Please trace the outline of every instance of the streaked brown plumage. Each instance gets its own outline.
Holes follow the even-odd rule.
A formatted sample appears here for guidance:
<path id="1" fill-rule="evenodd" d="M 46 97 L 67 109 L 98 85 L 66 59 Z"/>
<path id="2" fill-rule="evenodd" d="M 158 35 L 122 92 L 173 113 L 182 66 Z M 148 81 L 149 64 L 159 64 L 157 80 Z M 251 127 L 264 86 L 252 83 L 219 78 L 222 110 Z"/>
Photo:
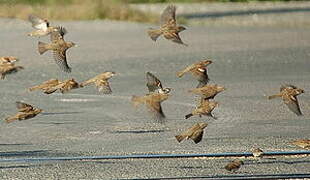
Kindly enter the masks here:
<path id="1" fill-rule="evenodd" d="M 198 115 L 201 117 L 203 115 L 212 117 L 212 118 L 216 119 L 217 118 L 212 115 L 212 110 L 213 112 L 214 108 L 218 106 L 218 102 L 212 101 L 210 101 L 206 99 L 202 99 L 198 107 L 195 108 L 191 113 L 186 115 L 185 118 L 186 119 L 190 118 L 191 116 Z"/>
<path id="2" fill-rule="evenodd" d="M 92 83 L 94 83 L 97 88 L 99 92 L 103 92 L 105 94 L 111 94 L 112 92 L 110 85 L 108 81 L 108 80 L 116 74 L 115 72 L 104 72 L 86 81 L 81 83 L 80 86 L 83 87 Z"/>
<path id="3" fill-rule="evenodd" d="M 177 71 L 177 76 L 180 77 L 181 77 L 186 73 L 190 72 L 198 81 L 199 83 L 197 87 L 197 88 L 202 87 L 208 83 L 209 79 L 207 72 L 207 66 L 213 62 L 210 60 L 204 60 L 190 65 L 184 69 L 178 72 Z"/>
<path id="4" fill-rule="evenodd" d="M 41 36 L 45 36 L 53 32 L 57 31 L 59 30 L 55 27 L 52 27 L 50 26 L 48 21 L 45 19 L 40 18 L 34 15 L 29 15 L 28 18 L 28 20 L 32 23 L 32 27 L 36 29 L 35 31 L 28 33 L 28 36 L 35 36 L 39 37 Z"/>
<path id="5" fill-rule="evenodd" d="M 241 166 L 242 165 L 244 165 L 244 162 L 241 160 L 235 160 L 229 163 L 224 167 L 227 171 L 231 171 L 234 172 L 238 170 Z"/>
<path id="6" fill-rule="evenodd" d="M 294 112 L 297 116 L 301 116 L 302 114 L 301 110 L 300 109 L 298 101 L 297 96 L 305 92 L 303 91 L 305 90 L 295 87 L 297 86 L 289 85 L 285 85 L 280 87 L 280 93 L 273 95 L 268 97 L 268 99 L 272 99 L 277 97 L 281 97 L 284 102 L 292 112 Z"/>
<path id="7" fill-rule="evenodd" d="M 134 106 L 135 107 L 136 107 L 141 104 L 145 104 L 150 111 L 150 112 L 154 113 L 155 117 L 160 118 L 165 118 L 165 116 L 162 110 L 161 103 L 166 100 L 168 99 L 169 95 L 168 93 L 151 93 L 144 96 L 139 96 L 141 97 L 136 96 L 132 96 L 132 102 Z"/>
<path id="8" fill-rule="evenodd" d="M 300 139 L 298 140 L 297 140 L 290 142 L 291 144 L 295 145 L 304 149 L 309 149 L 310 151 L 310 139 Z"/>
<path id="9" fill-rule="evenodd" d="M 49 80 L 48 80 L 44 82 L 39 85 L 34 86 L 29 88 L 29 91 L 40 90 L 41 90 L 45 93 L 48 94 L 52 93 L 50 91 L 50 89 L 60 84 L 62 82 L 57 79 L 51 79 Z"/>
<path id="10" fill-rule="evenodd" d="M 193 140 L 196 144 L 200 142 L 201 141 L 203 136 L 203 132 L 204 128 L 206 128 L 208 124 L 206 123 L 196 123 L 196 124 L 187 130 L 183 132 L 179 135 L 177 135 L 175 136 L 178 142 L 180 142 L 186 138 L 186 139 L 190 139 L 189 138 Z"/>
<path id="11" fill-rule="evenodd" d="M 15 73 L 22 69 L 25 69 L 21 66 L 17 66 L 13 64 L 15 63 L 4 63 L 6 64 L 1 64 L 0 67 L 0 79 L 4 79 L 7 74 Z"/>
<path id="12" fill-rule="evenodd" d="M 63 81 L 61 82 L 57 85 L 45 90 L 44 93 L 49 94 L 50 94 L 58 90 L 62 93 L 66 93 L 73 89 L 79 88 L 80 86 L 78 82 L 77 82 L 73 79 L 68 79 L 70 80 Z"/>
<path id="13" fill-rule="evenodd" d="M 252 153 L 255 158 L 260 157 L 262 157 L 264 152 L 262 152 L 264 151 L 259 148 L 256 148 L 252 150 Z"/>
<path id="14" fill-rule="evenodd" d="M 50 50 L 54 51 L 53 52 L 53 56 L 56 63 L 60 68 L 62 70 L 67 73 L 71 72 L 71 68 L 69 67 L 67 63 L 66 52 L 68 49 L 74 46 L 77 46 L 72 42 L 66 42 L 64 39 L 64 35 L 68 32 L 62 27 L 58 27 L 58 31 L 53 31 L 51 34 L 51 43 L 47 44 L 39 41 L 38 44 L 38 50 L 41 55 L 47 51 Z"/>
<path id="15" fill-rule="evenodd" d="M 199 95 L 203 98 L 206 99 L 212 99 L 219 93 L 225 90 L 225 88 L 221 86 L 215 85 L 205 85 L 202 87 L 189 90 L 189 92 Z"/>
<path id="16" fill-rule="evenodd" d="M 187 44 L 183 43 L 179 35 L 179 33 L 185 30 L 186 30 L 186 28 L 182 26 L 178 26 L 176 22 L 175 13 L 176 15 L 176 7 L 173 5 L 168 5 L 161 15 L 160 23 L 161 23 L 160 27 L 161 28 L 157 29 L 150 28 L 147 32 L 150 37 L 153 41 L 156 41 L 157 40 L 159 36 L 163 35 L 167 40 L 171 40 L 173 42 L 187 46 L 189 46 Z"/>
<path id="17" fill-rule="evenodd" d="M 7 118 L 4 120 L 8 123 L 10 123 L 16 120 L 24 120 L 29 119 L 34 117 L 43 111 L 42 109 L 36 108 L 35 108 L 31 105 L 21 102 L 16 102 L 17 107 L 19 111 L 16 115 Z"/>
<path id="18" fill-rule="evenodd" d="M 10 63 L 10 64 L 14 63 L 18 61 L 18 58 L 13 56 L 2 56 L 4 57 L 0 57 L 0 65 L 3 64 L 5 64 Z"/>
<path id="19" fill-rule="evenodd" d="M 152 73 L 148 72 L 146 74 L 147 82 L 146 86 L 147 86 L 150 93 L 155 92 L 162 93 L 166 94 L 164 93 L 169 93 L 171 90 L 171 88 L 163 88 L 161 81 L 154 75 Z"/>

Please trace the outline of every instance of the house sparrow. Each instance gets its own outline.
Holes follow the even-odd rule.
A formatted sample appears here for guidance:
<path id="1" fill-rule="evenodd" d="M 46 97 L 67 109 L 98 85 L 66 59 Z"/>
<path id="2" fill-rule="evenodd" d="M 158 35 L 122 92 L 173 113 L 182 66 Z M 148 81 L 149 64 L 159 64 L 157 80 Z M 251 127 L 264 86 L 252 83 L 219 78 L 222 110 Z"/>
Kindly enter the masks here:
<path id="1" fill-rule="evenodd" d="M 252 153 L 255 158 L 260 157 L 262 157 L 264 152 L 262 152 L 264 151 L 259 148 L 256 148 L 252 150 Z"/>
<path id="2" fill-rule="evenodd" d="M 15 73 L 22 69 L 25 69 L 21 66 L 15 66 L 14 64 L 10 63 L 4 63 L 6 64 L 1 64 L 0 67 L 0 79 L 4 79 L 7 74 Z"/>
<path id="3" fill-rule="evenodd" d="M 193 93 L 201 96 L 202 98 L 207 99 L 212 99 L 219 93 L 225 90 L 225 88 L 221 86 L 215 85 L 205 85 L 202 87 L 189 90 L 190 93 Z"/>
<path id="4" fill-rule="evenodd" d="M 5 57 L 0 57 L 0 65 L 10 63 L 8 64 L 12 64 L 18 61 L 18 58 L 13 56 L 3 56 Z"/>
<path id="5" fill-rule="evenodd" d="M 238 170 L 241 166 L 242 165 L 244 165 L 244 162 L 241 160 L 235 160 L 229 163 L 224 167 L 227 171 L 231 171 L 234 172 Z"/>
<path id="6" fill-rule="evenodd" d="M 175 136 L 178 142 L 181 142 L 184 138 L 189 139 L 189 138 L 193 140 L 196 144 L 200 142 L 201 141 L 203 136 L 203 132 L 204 128 L 206 128 L 208 124 L 206 123 L 196 123 L 196 124 L 187 130 L 183 132 L 179 135 L 177 135 Z"/>
<path id="7" fill-rule="evenodd" d="M 36 36 L 38 37 L 45 36 L 53 32 L 58 31 L 59 30 L 55 27 L 50 26 L 48 20 L 40 18 L 34 15 L 30 15 L 29 14 L 28 19 L 32 24 L 32 27 L 36 29 L 35 31 L 28 33 L 28 36 Z"/>
<path id="8" fill-rule="evenodd" d="M 154 92 L 163 93 L 169 93 L 171 90 L 171 88 L 163 88 L 162 85 L 161 81 L 154 75 L 152 73 L 148 72 L 146 74 L 147 82 L 146 86 L 147 86 L 150 93 Z"/>
<path id="9" fill-rule="evenodd" d="M 294 145 L 295 145 L 304 149 L 309 149 L 310 151 L 310 139 L 298 139 L 300 140 L 296 140 L 292 142 L 290 143 Z"/>
<path id="10" fill-rule="evenodd" d="M 109 84 L 108 80 L 115 75 L 115 72 L 104 72 L 80 84 L 81 87 L 83 87 L 92 83 L 94 83 L 97 88 L 100 91 L 98 92 L 103 92 L 105 94 L 111 94 L 112 92 L 111 88 Z"/>
<path id="11" fill-rule="evenodd" d="M 186 115 L 185 118 L 186 119 L 190 118 L 191 116 L 198 115 L 201 117 L 201 115 L 210 116 L 215 119 L 217 118 L 212 115 L 212 110 L 213 112 L 214 108 L 218 106 L 218 102 L 212 101 L 210 101 L 206 99 L 202 99 L 199 106 L 194 109 L 191 113 Z"/>
<path id="12" fill-rule="evenodd" d="M 16 115 L 7 118 L 4 120 L 8 123 L 10 123 L 16 120 L 24 120 L 29 119 L 34 117 L 43 111 L 42 109 L 35 108 L 32 106 L 28 104 L 20 102 L 16 102 L 17 107 L 19 111 Z"/>
<path id="13" fill-rule="evenodd" d="M 29 88 L 29 91 L 39 90 L 43 90 L 43 92 L 49 92 L 50 89 L 60 84 L 62 82 L 57 79 L 51 79 L 49 80 L 44 82 L 39 85 L 34 86 Z"/>

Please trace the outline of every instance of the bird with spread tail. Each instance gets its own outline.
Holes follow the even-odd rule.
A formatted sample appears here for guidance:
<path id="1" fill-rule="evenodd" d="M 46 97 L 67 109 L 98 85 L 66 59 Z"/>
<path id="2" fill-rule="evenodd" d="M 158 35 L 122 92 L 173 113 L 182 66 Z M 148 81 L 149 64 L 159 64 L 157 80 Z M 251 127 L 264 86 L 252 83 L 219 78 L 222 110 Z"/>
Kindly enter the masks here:
<path id="1" fill-rule="evenodd" d="M 65 81 L 60 82 L 58 85 L 57 85 L 49 88 L 45 90 L 44 89 L 44 93 L 49 94 L 53 93 L 58 90 L 62 93 L 66 93 L 73 89 L 81 88 L 80 87 L 80 86 L 78 82 L 76 82 L 73 78 Z"/>
<path id="2" fill-rule="evenodd" d="M 76 46 L 75 43 L 71 42 L 67 42 L 64 40 L 64 36 L 67 32 L 65 28 L 61 27 L 57 27 L 58 29 L 58 31 L 56 31 L 52 32 L 50 36 L 52 42 L 48 44 L 39 41 L 38 44 L 38 50 L 41 55 L 47 51 L 50 50 L 54 51 L 53 52 L 53 56 L 56 63 L 60 68 L 62 70 L 65 72 L 69 73 L 71 72 L 71 68 L 68 66 L 67 62 L 66 51 L 70 48 Z"/>
<path id="3" fill-rule="evenodd" d="M 28 36 L 32 36 L 37 37 L 45 36 L 53 32 L 58 31 L 58 29 L 59 28 L 50 26 L 50 24 L 48 20 L 40 18 L 40 17 L 34 15 L 30 15 L 29 14 L 28 19 L 32 24 L 32 27 L 36 29 L 36 30 L 29 33 L 28 32 Z"/>
<path id="4" fill-rule="evenodd" d="M 204 99 L 212 99 L 219 93 L 225 90 L 226 89 L 222 86 L 216 85 L 205 85 L 202 87 L 189 90 L 190 93 L 193 93 L 199 95 Z"/>
<path id="5" fill-rule="evenodd" d="M 57 79 L 51 79 L 46 81 L 45 81 L 39 85 L 34 86 L 29 88 L 29 91 L 40 90 L 41 90 L 46 94 L 50 94 L 52 93 L 50 89 L 51 89 L 56 86 L 60 84 L 62 82 Z"/>
<path id="6" fill-rule="evenodd" d="M 298 101 L 297 96 L 305 92 L 303 91 L 305 90 L 295 87 L 297 86 L 289 85 L 285 85 L 280 87 L 280 93 L 273 95 L 268 97 L 268 99 L 272 99 L 274 98 L 281 97 L 284 102 L 290 110 L 296 114 L 297 116 L 301 116 L 302 114 Z"/>
<path id="7" fill-rule="evenodd" d="M 10 74 L 18 72 L 20 70 L 25 69 L 21 66 L 17 66 L 13 63 L 7 63 L 3 64 L 0 64 L 0 79 L 4 79 L 7 74 Z"/>
<path id="8" fill-rule="evenodd" d="M 190 65 L 184 69 L 176 73 L 179 78 L 183 76 L 184 74 L 189 72 L 198 80 L 199 84 L 198 83 L 197 88 L 202 87 L 208 83 L 209 82 L 209 78 L 207 72 L 207 66 L 210 64 L 212 64 L 212 61 L 210 60 L 204 60 Z"/>
<path id="9" fill-rule="evenodd" d="M 178 142 L 180 142 L 186 138 L 187 139 L 192 139 L 196 144 L 200 142 L 201 141 L 203 136 L 203 132 L 204 128 L 206 128 L 208 124 L 206 123 L 196 123 L 195 125 L 183 132 L 180 135 L 176 135 L 175 138 L 176 138 Z"/>
<path id="10" fill-rule="evenodd" d="M 147 32 L 150 37 L 153 41 L 156 41 L 157 40 L 159 36 L 163 35 L 167 40 L 171 40 L 173 42 L 184 45 L 184 46 L 188 46 L 188 45 L 184 43 L 181 39 L 179 35 L 179 33 L 185 30 L 186 30 L 186 28 L 182 26 L 178 26 L 176 20 L 176 7 L 173 5 L 168 5 L 161 15 L 160 20 L 160 27 L 161 28 L 157 29 L 150 28 Z"/>
<path id="11" fill-rule="evenodd" d="M 310 151 L 310 139 L 298 139 L 300 140 L 296 140 L 292 142 L 289 142 L 294 145 L 295 145 L 304 149 L 309 149 Z"/>
<path id="12" fill-rule="evenodd" d="M 0 65 L 3 64 L 9 64 L 7 63 L 12 64 L 18 61 L 19 59 L 17 57 L 11 56 L 2 56 L 4 57 L 0 57 Z"/>
<path id="13" fill-rule="evenodd" d="M 263 151 L 263 150 L 259 148 L 256 148 L 252 150 L 252 153 L 255 158 L 257 158 L 262 157 L 264 152 Z"/>
<path id="14" fill-rule="evenodd" d="M 152 73 L 148 72 L 146 74 L 147 82 L 146 86 L 147 86 L 150 93 L 157 92 L 162 94 L 166 94 L 170 92 L 171 90 L 171 88 L 163 88 L 161 81 L 154 75 Z"/>
<path id="15" fill-rule="evenodd" d="M 192 111 L 190 114 L 185 115 L 185 119 L 187 119 L 191 117 L 191 116 L 198 115 L 201 117 L 203 115 L 212 117 L 214 119 L 218 119 L 214 116 L 213 116 L 212 112 L 215 108 L 216 107 L 220 104 L 219 103 L 215 101 L 210 101 L 207 99 L 201 99 L 201 101 L 199 105 L 193 110 Z"/>
<path id="16" fill-rule="evenodd" d="M 235 160 L 229 163 L 224 167 L 227 171 L 235 172 L 242 166 L 240 165 L 244 165 L 244 162 L 241 160 Z"/>
<path id="17" fill-rule="evenodd" d="M 42 109 L 36 108 L 35 108 L 31 105 L 21 102 L 16 102 L 17 109 L 20 111 L 15 115 L 7 118 L 4 120 L 8 123 L 10 123 L 16 120 L 20 120 L 18 121 L 29 119 L 34 117 L 43 111 Z"/>
<path id="18" fill-rule="evenodd" d="M 108 81 L 108 80 L 116 74 L 115 72 L 104 72 L 86 81 L 81 83 L 80 86 L 81 87 L 83 87 L 92 83 L 94 83 L 97 88 L 99 92 L 103 92 L 105 94 L 111 94 L 112 92 L 110 85 Z"/>

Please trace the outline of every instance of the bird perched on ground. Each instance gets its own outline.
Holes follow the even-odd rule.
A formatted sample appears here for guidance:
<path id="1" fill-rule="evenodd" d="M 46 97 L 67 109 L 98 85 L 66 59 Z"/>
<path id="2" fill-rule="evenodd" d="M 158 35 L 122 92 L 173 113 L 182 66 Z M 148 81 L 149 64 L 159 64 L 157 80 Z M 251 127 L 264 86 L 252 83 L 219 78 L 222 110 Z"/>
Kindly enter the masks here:
<path id="1" fill-rule="evenodd" d="M 80 86 L 78 82 L 77 82 L 73 79 L 68 79 L 70 80 L 63 81 L 58 84 L 58 85 L 51 87 L 50 88 L 45 90 L 44 93 L 49 94 L 50 94 L 58 90 L 62 93 L 66 93 L 73 89 L 79 88 Z"/>
<path id="2" fill-rule="evenodd" d="M 301 116 L 302 114 L 301 110 L 300 109 L 298 101 L 297 96 L 305 92 L 303 91 L 305 90 L 295 87 L 297 86 L 289 85 L 285 85 L 280 87 L 280 93 L 273 95 L 268 97 L 268 99 L 272 99 L 277 97 L 281 97 L 284 102 L 292 112 L 294 112 L 297 116 Z"/>
<path id="3" fill-rule="evenodd" d="M 182 26 L 178 26 L 176 22 L 176 16 L 175 18 L 176 11 L 176 7 L 173 5 L 169 5 L 163 12 L 161 15 L 160 22 L 160 27 L 161 28 L 157 29 L 150 28 L 147 32 L 150 37 L 153 41 L 156 41 L 157 40 L 159 36 L 163 35 L 167 40 L 171 40 L 173 42 L 187 46 L 189 46 L 187 44 L 183 43 L 179 35 L 179 33 L 185 30 L 186 30 L 186 28 Z"/>
<path id="4" fill-rule="evenodd" d="M 58 31 L 58 28 L 50 26 L 48 20 L 40 18 L 34 15 L 30 15 L 29 14 L 28 19 L 32 24 L 32 27 L 36 29 L 35 31 L 28 33 L 28 36 L 34 36 L 38 37 L 45 36 L 53 32 Z"/>
<path id="5" fill-rule="evenodd" d="M 7 118 L 4 120 L 8 123 L 10 123 L 16 120 L 20 120 L 18 121 L 29 119 L 34 117 L 43 111 L 42 109 L 36 108 L 35 108 L 31 105 L 24 103 L 20 102 L 16 102 L 17 107 L 19 111 L 16 115 Z"/>
<path id="6" fill-rule="evenodd" d="M 206 99 L 202 99 L 199 106 L 194 109 L 191 113 L 186 115 L 185 118 L 186 119 L 190 118 L 191 116 L 198 115 L 201 117 L 202 115 L 209 116 L 215 119 L 217 118 L 212 115 L 212 111 L 215 110 L 213 109 L 219 105 L 218 102 L 214 101 L 210 101 Z"/>
<path id="7" fill-rule="evenodd" d="M 242 165 L 244 165 L 244 162 L 241 160 L 235 160 L 229 163 L 224 167 L 227 171 L 231 171 L 234 172 L 238 170 L 241 166 Z"/>
<path id="8" fill-rule="evenodd" d="M 255 158 L 260 157 L 262 157 L 263 153 L 264 153 L 263 150 L 260 149 L 260 148 L 256 148 L 252 150 L 252 153 Z"/>
<path id="9" fill-rule="evenodd" d="M 207 72 L 207 66 L 213 62 L 210 60 L 204 60 L 199 62 L 198 62 L 191 65 L 187 67 L 181 71 L 177 72 L 177 76 L 180 77 L 182 77 L 185 73 L 189 72 L 197 79 L 199 83 L 197 87 L 197 88 L 202 87 L 208 83 L 209 79 Z"/>
<path id="10" fill-rule="evenodd" d="M 3 64 L 5 64 L 10 63 L 10 64 L 14 63 L 18 61 L 18 58 L 13 56 L 3 56 L 5 57 L 0 57 L 0 65 Z"/>
<path id="11" fill-rule="evenodd" d="M 52 93 L 50 91 L 50 89 L 60 84 L 62 82 L 57 79 L 51 79 L 49 80 L 48 80 L 44 82 L 39 85 L 34 86 L 29 88 L 29 91 L 40 90 L 41 90 L 45 93 L 48 94 Z"/>
<path id="12" fill-rule="evenodd" d="M 141 104 L 145 104 L 150 111 L 151 112 L 155 115 L 156 118 L 160 119 L 165 118 L 165 115 L 162 109 L 161 104 L 164 101 L 168 99 L 169 95 L 168 93 L 151 93 L 144 96 L 139 96 L 141 97 L 136 96 L 132 96 L 132 100 L 134 107 L 136 107 Z"/>
<path id="13" fill-rule="evenodd" d="M 105 94 L 111 94 L 112 92 L 111 88 L 109 84 L 108 80 L 115 75 L 115 72 L 105 72 L 103 73 L 98 75 L 80 84 L 80 87 L 83 87 L 92 83 L 94 83 L 97 88 L 99 92 L 103 92 Z"/>
<path id="14" fill-rule="evenodd" d="M 203 132 L 204 128 L 206 128 L 208 124 L 206 123 L 196 123 L 196 124 L 187 130 L 183 132 L 179 135 L 177 135 L 175 136 L 178 142 L 181 142 L 184 138 L 189 139 L 189 138 L 193 140 L 196 144 L 200 142 L 201 141 L 203 136 Z"/>
<path id="15" fill-rule="evenodd" d="M 310 149 L 310 139 L 298 139 L 300 140 L 296 140 L 292 142 L 290 143 L 294 145 L 295 145 L 304 149 Z"/>
<path id="16" fill-rule="evenodd" d="M 69 48 L 76 46 L 75 43 L 71 42 L 67 42 L 64 40 L 64 36 L 67 32 L 65 28 L 61 27 L 57 27 L 58 31 L 53 31 L 51 34 L 51 41 L 53 41 L 49 44 L 44 43 L 39 41 L 38 44 L 38 50 L 41 55 L 47 51 L 50 50 L 54 51 L 53 52 L 53 56 L 56 63 L 60 68 L 62 70 L 67 73 L 71 72 L 71 68 L 69 67 L 67 63 L 66 52 Z"/>
<path id="17" fill-rule="evenodd" d="M 162 85 L 161 81 L 154 75 L 152 73 L 148 72 L 146 74 L 147 82 L 146 86 L 147 86 L 150 93 L 154 92 L 163 93 L 165 94 L 170 92 L 171 90 L 171 88 L 163 88 Z"/>
<path id="18" fill-rule="evenodd" d="M 25 69 L 21 66 L 17 66 L 13 64 L 15 63 L 4 63 L 6 64 L 1 64 L 0 67 L 0 79 L 4 79 L 7 74 L 15 73 L 22 69 Z"/>
<path id="19" fill-rule="evenodd" d="M 193 93 L 201 96 L 202 98 L 207 99 L 212 99 L 219 93 L 225 90 L 225 88 L 221 86 L 215 85 L 205 85 L 202 87 L 189 90 L 190 93 Z"/>

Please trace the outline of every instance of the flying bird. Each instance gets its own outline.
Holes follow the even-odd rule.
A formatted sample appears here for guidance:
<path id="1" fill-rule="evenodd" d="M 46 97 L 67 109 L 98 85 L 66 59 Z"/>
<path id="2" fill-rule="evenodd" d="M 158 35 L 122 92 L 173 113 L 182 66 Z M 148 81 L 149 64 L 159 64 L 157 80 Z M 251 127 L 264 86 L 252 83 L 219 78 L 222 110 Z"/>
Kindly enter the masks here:
<path id="1" fill-rule="evenodd" d="M 173 5 L 168 5 L 161 15 L 160 22 L 160 27 L 161 28 L 157 29 L 150 28 L 147 32 L 150 37 L 153 41 L 156 41 L 157 40 L 159 36 L 163 35 L 167 40 L 171 40 L 173 42 L 187 46 L 189 46 L 187 44 L 183 43 L 179 35 L 179 33 L 185 30 L 186 30 L 186 28 L 182 26 L 178 26 L 176 22 L 176 17 L 175 19 L 176 13 L 176 7 Z"/>
<path id="2" fill-rule="evenodd" d="M 39 41 L 38 44 L 38 50 L 41 55 L 47 51 L 50 50 L 54 51 L 53 52 L 53 56 L 56 63 L 60 68 L 62 70 L 67 73 L 71 72 L 71 68 L 69 67 L 67 63 L 66 52 L 69 48 L 76 46 L 75 43 L 71 42 L 67 42 L 64 40 L 64 36 L 67 32 L 65 28 L 61 27 L 57 27 L 58 31 L 53 31 L 51 34 L 51 40 L 52 42 L 48 44 Z"/>
<path id="3" fill-rule="evenodd" d="M 3 64 L 0 64 L 0 79 L 4 79 L 7 74 L 10 74 L 18 72 L 20 70 L 25 69 L 21 66 L 15 66 L 14 63 L 7 63 Z"/>
<path id="4" fill-rule="evenodd" d="M 262 157 L 264 152 L 262 152 L 264 151 L 259 148 L 256 148 L 252 150 L 252 153 L 255 158 Z"/>
<path id="5" fill-rule="evenodd" d="M 152 73 L 148 72 L 146 74 L 147 82 L 146 86 L 147 86 L 150 93 L 156 92 L 160 93 L 164 93 L 165 94 L 170 92 L 171 90 L 171 88 L 163 88 L 161 81 L 154 75 Z"/>
<path id="6" fill-rule="evenodd" d="M 224 168 L 228 171 L 236 172 L 241 166 L 242 165 L 244 165 L 244 162 L 241 160 L 235 160 L 227 164 Z"/>
<path id="7" fill-rule="evenodd" d="M 196 123 L 196 124 L 187 130 L 183 132 L 179 135 L 177 135 L 175 136 L 178 142 L 180 142 L 186 138 L 187 139 L 192 139 L 196 144 L 200 142 L 201 141 L 203 136 L 203 132 L 204 128 L 206 128 L 208 124 L 206 123 Z"/>
<path id="8" fill-rule="evenodd" d="M 296 140 L 292 142 L 289 142 L 294 145 L 295 145 L 304 149 L 309 149 L 310 151 L 310 139 L 298 139 L 300 140 Z"/>
<path id="9" fill-rule="evenodd" d="M 198 115 L 201 117 L 202 115 L 209 116 L 215 119 L 217 118 L 212 115 L 212 112 L 215 108 L 216 107 L 220 104 L 219 103 L 215 101 L 210 101 L 206 99 L 202 99 L 199 105 L 193 110 L 192 111 L 192 112 L 186 115 L 185 118 L 186 119 L 190 118 L 191 116 Z"/>
<path id="10" fill-rule="evenodd" d="M 10 123 L 16 120 L 20 120 L 18 121 L 29 119 L 34 117 L 43 111 L 42 109 L 36 108 L 35 108 L 31 105 L 21 102 L 16 102 L 17 107 L 19 111 L 16 115 L 7 118 L 4 120 L 8 123 Z"/>
<path id="11" fill-rule="evenodd" d="M 30 15 L 29 14 L 28 19 L 32 24 L 32 27 L 36 29 L 35 31 L 28 33 L 28 36 L 33 36 L 38 37 L 45 36 L 53 32 L 58 31 L 58 29 L 59 28 L 50 26 L 50 24 L 48 20 L 40 18 L 40 17 L 34 15 Z"/>
<path id="12" fill-rule="evenodd" d="M 110 85 L 108 81 L 108 80 L 116 74 L 115 72 L 104 72 L 80 84 L 81 87 L 83 87 L 92 83 L 94 83 L 97 88 L 99 92 L 103 92 L 105 94 L 111 94 L 112 92 Z"/>
<path id="13" fill-rule="evenodd" d="M 60 84 L 62 82 L 57 79 L 51 79 L 49 80 L 48 80 L 44 82 L 39 85 L 34 86 L 29 88 L 29 91 L 40 90 L 41 90 L 45 93 L 48 94 L 52 93 L 49 91 L 51 91 L 50 89 Z"/>
<path id="14" fill-rule="evenodd" d="M 204 60 L 190 65 L 184 69 L 176 73 L 179 78 L 183 76 L 184 74 L 189 72 L 198 80 L 199 84 L 198 83 L 197 88 L 202 87 L 208 83 L 209 82 L 209 78 L 207 72 L 207 66 L 210 64 L 212 64 L 212 61 L 210 60 Z"/>
<path id="15" fill-rule="evenodd" d="M 268 97 L 268 99 L 272 99 L 274 98 L 281 97 L 284 102 L 292 112 L 294 112 L 297 116 L 301 116 L 302 114 L 298 101 L 297 96 L 305 92 L 303 91 L 305 90 L 295 87 L 297 86 L 289 85 L 285 85 L 280 87 L 280 93 L 273 95 Z"/>
<path id="16" fill-rule="evenodd" d="M 18 61 L 18 58 L 13 56 L 2 56 L 4 57 L 0 57 L 0 65 L 3 64 L 8 64 L 6 63 L 12 64 Z"/>
<path id="17" fill-rule="evenodd" d="M 202 87 L 189 90 L 190 93 L 193 93 L 201 96 L 202 98 L 207 99 L 212 99 L 219 93 L 225 90 L 226 89 L 222 86 L 214 85 L 205 85 Z"/>
<path id="18" fill-rule="evenodd" d="M 62 93 L 66 93 L 73 89 L 79 88 L 80 86 L 78 82 L 77 82 L 73 79 L 68 79 L 70 80 L 63 81 L 59 83 L 59 84 L 48 89 L 44 90 L 44 93 L 49 94 L 53 93 L 58 90 Z"/>

